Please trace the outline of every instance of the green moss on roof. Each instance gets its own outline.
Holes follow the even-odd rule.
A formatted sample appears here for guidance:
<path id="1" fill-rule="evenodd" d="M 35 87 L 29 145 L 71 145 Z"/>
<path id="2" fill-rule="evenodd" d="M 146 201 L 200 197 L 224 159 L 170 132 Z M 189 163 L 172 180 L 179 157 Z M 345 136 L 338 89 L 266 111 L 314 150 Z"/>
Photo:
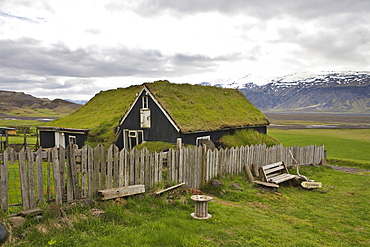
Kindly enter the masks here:
<path id="1" fill-rule="evenodd" d="M 137 92 L 138 94 L 143 86 L 140 85 L 124 88 L 120 88 L 106 91 L 102 91 L 94 96 L 92 99 L 75 112 L 67 116 L 55 120 L 45 124 L 43 126 L 63 127 L 74 128 L 83 128 L 90 129 L 102 125 L 108 125 L 113 128 L 117 126 L 119 121 L 129 108 L 135 99 Z"/>
<path id="2" fill-rule="evenodd" d="M 191 132 L 217 130 L 227 128 L 261 125 L 265 125 L 269 123 L 264 114 L 250 103 L 240 91 L 235 89 L 227 89 L 216 87 L 185 84 L 174 84 L 167 81 L 159 81 L 154 83 L 146 83 L 145 85 L 170 115 L 183 133 L 187 133 Z"/>

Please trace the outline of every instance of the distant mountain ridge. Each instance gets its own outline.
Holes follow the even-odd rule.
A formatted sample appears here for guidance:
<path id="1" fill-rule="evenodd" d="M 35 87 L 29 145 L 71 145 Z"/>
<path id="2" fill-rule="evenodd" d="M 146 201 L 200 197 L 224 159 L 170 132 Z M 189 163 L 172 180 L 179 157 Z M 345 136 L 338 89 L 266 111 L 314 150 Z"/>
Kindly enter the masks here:
<path id="1" fill-rule="evenodd" d="M 39 116 L 53 116 L 58 117 L 67 115 L 71 113 L 77 109 L 81 107 L 81 105 L 73 103 L 60 99 L 56 99 L 52 100 L 45 98 L 38 98 L 28 94 L 22 92 L 4 91 L 0 91 L 0 114 L 4 116 L 5 115 L 12 115 Z"/>
<path id="2" fill-rule="evenodd" d="M 272 79 L 266 85 L 258 85 L 248 80 L 248 76 L 244 77 L 239 80 L 231 81 L 230 80 L 225 83 L 205 83 L 225 87 L 236 87 L 257 107 L 263 111 L 267 111 L 282 112 L 286 111 L 309 112 L 370 113 L 370 72 L 353 72 L 329 72 L 317 74 L 311 74 L 307 73 L 299 74 L 293 74 Z"/>

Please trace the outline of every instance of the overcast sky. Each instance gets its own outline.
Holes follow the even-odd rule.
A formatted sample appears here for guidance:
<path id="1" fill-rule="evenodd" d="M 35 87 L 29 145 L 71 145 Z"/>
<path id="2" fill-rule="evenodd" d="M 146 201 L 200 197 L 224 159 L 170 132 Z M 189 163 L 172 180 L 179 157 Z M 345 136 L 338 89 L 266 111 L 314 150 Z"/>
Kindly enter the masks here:
<path id="1" fill-rule="evenodd" d="M 38 97 L 88 100 L 101 90 L 113 89 L 163 79 L 178 83 L 197 83 L 213 81 L 222 78 L 239 78 L 248 74 L 276 76 L 303 71 L 319 71 L 370 70 L 370 0 L 177 0 L 19 0 L 0 0 L 0 90 L 17 91 L 28 93 Z"/>

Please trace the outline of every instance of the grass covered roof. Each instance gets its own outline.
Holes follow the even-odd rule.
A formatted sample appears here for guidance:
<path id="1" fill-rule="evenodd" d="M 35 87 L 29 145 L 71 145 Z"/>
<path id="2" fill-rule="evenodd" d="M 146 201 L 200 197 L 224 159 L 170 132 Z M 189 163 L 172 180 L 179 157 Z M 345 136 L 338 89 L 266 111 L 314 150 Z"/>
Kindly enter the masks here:
<path id="1" fill-rule="evenodd" d="M 183 133 L 187 133 L 191 132 L 217 130 L 227 128 L 232 128 L 268 124 L 268 121 L 264 114 L 250 103 L 240 91 L 236 89 L 226 89 L 217 87 L 185 84 L 174 84 L 167 81 L 159 81 L 154 83 L 146 83 L 145 85 L 158 101 L 165 109 L 180 128 Z"/>
<path id="2" fill-rule="evenodd" d="M 258 125 L 267 125 L 268 121 L 264 114 L 251 104 L 244 96 L 241 92 L 235 89 L 227 89 L 215 87 L 185 84 L 174 84 L 167 81 L 156 81 L 158 82 L 144 84 L 156 99 L 169 114 L 183 133 L 210 130 Z M 88 102 L 75 112 L 69 115 L 44 124 L 44 126 L 86 129 L 90 129 L 89 136 L 93 138 L 96 137 L 101 142 L 114 142 L 115 136 L 115 129 L 118 125 L 121 118 L 130 108 L 136 97 L 143 87 L 143 85 L 138 85 L 125 88 L 120 88 L 101 92 L 97 94 Z"/>

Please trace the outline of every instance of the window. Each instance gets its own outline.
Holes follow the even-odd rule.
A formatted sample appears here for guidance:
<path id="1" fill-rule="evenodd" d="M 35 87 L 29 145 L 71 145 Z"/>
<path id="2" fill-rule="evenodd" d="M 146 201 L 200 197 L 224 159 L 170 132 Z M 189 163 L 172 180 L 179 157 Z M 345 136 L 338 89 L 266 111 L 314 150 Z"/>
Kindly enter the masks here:
<path id="1" fill-rule="evenodd" d="M 141 128 L 150 128 L 151 126 L 151 118 L 150 109 L 141 109 L 140 112 L 140 124 Z"/>
<path id="2" fill-rule="evenodd" d="M 69 145 L 77 144 L 76 139 L 76 137 L 74 136 L 69 136 Z"/>
<path id="3" fill-rule="evenodd" d="M 149 108 L 148 101 L 148 96 L 143 96 L 142 99 L 142 108 L 144 109 L 148 109 Z"/>
<path id="4" fill-rule="evenodd" d="M 203 140 L 201 139 L 207 140 L 211 140 L 210 136 L 203 136 L 201 137 L 197 137 L 196 142 L 196 146 L 198 146 L 199 142 L 199 140 Z"/>
<path id="5" fill-rule="evenodd" d="M 131 149 L 135 146 L 140 144 L 144 141 L 143 138 L 143 131 L 141 130 L 129 130 L 125 129 L 123 133 L 124 135 L 124 148 L 127 149 Z"/>

